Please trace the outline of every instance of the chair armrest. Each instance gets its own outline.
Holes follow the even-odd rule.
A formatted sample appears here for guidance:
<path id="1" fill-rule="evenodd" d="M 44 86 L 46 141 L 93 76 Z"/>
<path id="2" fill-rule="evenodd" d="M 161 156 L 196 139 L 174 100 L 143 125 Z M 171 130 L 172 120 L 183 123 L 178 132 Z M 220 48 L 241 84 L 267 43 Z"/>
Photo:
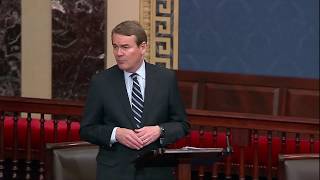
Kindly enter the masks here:
<path id="1" fill-rule="evenodd" d="M 46 178 L 50 180 L 67 180 L 65 179 L 72 180 L 95 180 L 96 176 L 96 158 L 98 151 L 99 147 L 83 141 L 77 142 L 50 143 L 46 144 L 46 167 L 47 171 L 46 174 Z"/>
<path id="2" fill-rule="evenodd" d="M 280 180 L 296 180 L 303 179 L 314 180 L 318 180 L 319 178 L 319 154 L 280 154 L 279 157 L 279 174 Z"/>

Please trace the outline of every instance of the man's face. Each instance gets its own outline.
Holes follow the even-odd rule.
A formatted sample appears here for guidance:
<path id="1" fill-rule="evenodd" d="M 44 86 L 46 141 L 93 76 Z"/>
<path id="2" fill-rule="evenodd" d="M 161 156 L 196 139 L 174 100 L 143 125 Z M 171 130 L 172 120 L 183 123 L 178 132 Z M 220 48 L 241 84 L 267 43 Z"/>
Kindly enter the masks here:
<path id="1" fill-rule="evenodd" d="M 136 43 L 136 38 L 134 35 L 128 36 L 117 34 L 113 34 L 112 37 L 113 53 L 117 63 L 118 67 L 122 70 L 124 70 L 130 72 L 136 72 L 136 71 L 140 66 L 143 61 L 143 57 L 145 53 L 146 49 L 146 42 L 141 43 L 139 46 Z"/>

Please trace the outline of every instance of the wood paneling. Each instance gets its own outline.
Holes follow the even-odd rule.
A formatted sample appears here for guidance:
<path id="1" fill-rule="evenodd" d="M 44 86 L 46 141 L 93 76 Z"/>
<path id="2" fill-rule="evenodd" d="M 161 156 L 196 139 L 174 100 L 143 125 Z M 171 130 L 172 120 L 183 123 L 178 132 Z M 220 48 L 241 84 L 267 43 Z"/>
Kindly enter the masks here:
<path id="1" fill-rule="evenodd" d="M 307 90 L 293 89 L 289 89 L 288 92 L 286 100 L 286 110 L 285 115 L 288 116 L 293 116 L 312 117 L 319 118 L 319 91 Z"/>
<path id="2" fill-rule="evenodd" d="M 198 91 L 198 83 L 196 82 L 179 82 L 179 89 L 186 109 L 187 108 L 195 108 L 197 107 Z"/>
<path id="3" fill-rule="evenodd" d="M 275 88 L 262 87 L 248 86 L 230 85 L 207 83 L 205 90 L 205 100 L 204 105 L 205 103 L 204 109 L 208 110 L 223 111 L 233 112 L 252 113 L 260 114 L 277 115 L 277 109 L 273 109 L 274 105 L 279 103 L 279 91 Z M 254 104 L 257 106 L 252 106 Z"/>
<path id="4" fill-rule="evenodd" d="M 180 92 L 186 107 L 188 108 L 217 111 L 246 113 L 272 115 L 291 116 L 315 118 L 319 118 L 319 79 L 290 78 L 286 77 L 275 77 L 251 75 L 246 75 L 208 72 L 180 71 L 176 71 L 179 84 Z"/>

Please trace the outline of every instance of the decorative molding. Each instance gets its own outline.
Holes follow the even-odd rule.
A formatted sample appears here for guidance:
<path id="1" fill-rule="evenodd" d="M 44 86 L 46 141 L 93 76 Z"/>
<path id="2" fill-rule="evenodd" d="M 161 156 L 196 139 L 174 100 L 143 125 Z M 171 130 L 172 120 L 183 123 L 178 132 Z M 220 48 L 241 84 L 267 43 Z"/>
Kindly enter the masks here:
<path id="1" fill-rule="evenodd" d="M 157 64 L 165 67 L 171 69 L 178 69 L 178 33 L 179 15 L 179 0 L 140 0 L 140 22 L 145 29 L 149 40 L 149 49 L 147 52 L 146 57 L 150 63 Z"/>
<path id="2" fill-rule="evenodd" d="M 150 44 L 150 40 L 151 22 L 151 0 L 140 0 L 140 8 L 139 13 L 140 11 L 140 18 L 139 16 L 140 22 L 140 23 L 144 28 L 146 32 L 148 39 L 148 44 Z M 145 53 L 145 57 L 148 61 L 150 58 L 150 48 L 148 48 L 146 54 Z"/>

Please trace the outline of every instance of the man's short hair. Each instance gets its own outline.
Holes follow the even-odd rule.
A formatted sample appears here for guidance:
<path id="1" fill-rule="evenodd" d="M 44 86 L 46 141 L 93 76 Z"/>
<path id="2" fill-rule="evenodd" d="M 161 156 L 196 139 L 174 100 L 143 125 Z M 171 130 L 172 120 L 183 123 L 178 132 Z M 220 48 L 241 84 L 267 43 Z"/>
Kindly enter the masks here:
<path id="1" fill-rule="evenodd" d="M 147 36 L 145 31 L 143 27 L 136 21 L 132 21 L 128 20 L 128 21 L 121 22 L 121 23 L 114 27 L 112 31 L 111 36 L 114 34 L 118 34 L 128 36 L 134 35 L 136 38 L 136 44 L 139 46 L 141 43 L 146 42 L 147 44 Z"/>

